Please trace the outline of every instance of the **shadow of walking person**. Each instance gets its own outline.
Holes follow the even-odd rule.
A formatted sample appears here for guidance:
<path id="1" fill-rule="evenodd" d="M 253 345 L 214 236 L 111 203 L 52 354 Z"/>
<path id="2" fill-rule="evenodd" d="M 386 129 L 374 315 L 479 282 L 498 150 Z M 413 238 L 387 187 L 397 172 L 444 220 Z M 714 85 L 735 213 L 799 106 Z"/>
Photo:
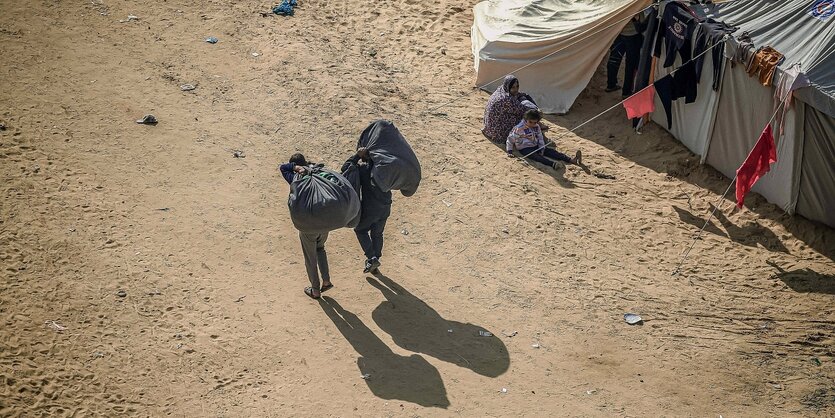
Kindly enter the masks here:
<path id="1" fill-rule="evenodd" d="M 372 318 L 379 327 L 390 335 L 395 343 L 402 348 L 427 355 L 471 370 L 478 374 L 495 378 L 508 370 L 510 361 L 508 352 L 503 342 L 495 336 L 484 337 L 479 334 L 484 328 L 471 324 L 447 320 L 424 302 L 410 293 L 385 275 L 377 274 L 375 279 L 367 276 L 367 281 L 383 293 L 387 300 L 372 311 Z"/>
<path id="2" fill-rule="evenodd" d="M 444 384 L 437 369 L 417 353 L 407 357 L 396 354 L 382 341 L 353 313 L 344 309 L 333 298 L 321 297 L 319 305 L 361 357 L 356 360 L 362 376 L 369 375 L 364 381 L 375 396 L 388 400 L 393 399 L 410 402 L 426 407 L 446 408 L 450 405 Z"/>

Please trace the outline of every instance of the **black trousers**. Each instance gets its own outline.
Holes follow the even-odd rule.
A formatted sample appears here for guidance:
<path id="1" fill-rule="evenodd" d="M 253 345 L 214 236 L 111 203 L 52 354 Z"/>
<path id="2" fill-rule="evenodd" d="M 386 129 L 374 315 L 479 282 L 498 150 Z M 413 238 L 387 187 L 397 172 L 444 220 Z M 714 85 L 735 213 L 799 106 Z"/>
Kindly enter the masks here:
<path id="1" fill-rule="evenodd" d="M 607 88 L 615 87 L 618 83 L 617 77 L 621 62 L 625 57 L 625 72 L 622 90 L 622 96 L 630 96 L 634 91 L 634 83 L 640 58 L 641 50 L 643 39 L 641 34 L 629 36 L 618 35 L 610 48 L 609 58 L 607 62 Z"/>

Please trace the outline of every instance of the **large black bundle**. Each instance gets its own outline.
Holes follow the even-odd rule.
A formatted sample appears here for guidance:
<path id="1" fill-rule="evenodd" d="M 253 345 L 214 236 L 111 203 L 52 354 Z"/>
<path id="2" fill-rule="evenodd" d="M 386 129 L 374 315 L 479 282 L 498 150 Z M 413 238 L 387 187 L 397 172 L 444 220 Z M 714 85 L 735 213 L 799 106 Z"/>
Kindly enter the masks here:
<path id="1" fill-rule="evenodd" d="M 417 157 L 407 141 L 391 121 L 384 120 L 378 120 L 371 123 L 362 133 L 357 146 L 367 148 L 373 163 L 371 174 L 373 181 L 382 191 L 399 190 L 405 196 L 410 196 L 415 193 L 421 180 L 421 168 Z"/>
<path id="2" fill-rule="evenodd" d="M 320 167 L 308 167 L 309 172 L 302 174 L 296 174 L 291 184 L 288 205 L 293 224 L 300 232 L 317 233 L 327 232 L 344 227 L 354 227 L 359 219 L 360 203 L 359 198 L 351 182 L 339 173 Z"/>

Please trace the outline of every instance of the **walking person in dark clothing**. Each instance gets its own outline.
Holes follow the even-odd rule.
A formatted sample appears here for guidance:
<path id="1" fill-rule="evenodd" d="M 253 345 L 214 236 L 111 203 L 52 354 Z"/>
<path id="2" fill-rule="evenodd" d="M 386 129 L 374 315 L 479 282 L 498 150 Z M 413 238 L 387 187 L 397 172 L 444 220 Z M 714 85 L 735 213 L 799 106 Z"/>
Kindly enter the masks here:
<path id="1" fill-rule="evenodd" d="M 366 148 L 359 148 L 356 153 L 345 162 L 341 171 L 345 172 L 351 164 L 356 165 L 359 173 L 361 189 L 361 198 L 360 221 L 354 230 L 360 245 L 366 257 L 363 273 L 377 273 L 381 264 L 380 259 L 382 255 L 383 241 L 383 234 L 387 219 L 391 213 L 392 195 L 391 191 L 384 192 L 378 188 L 370 175 L 374 164 Z"/>
<path id="2" fill-rule="evenodd" d="M 622 89 L 622 98 L 627 98 L 633 94 L 635 77 L 640 59 L 643 36 L 644 24 L 643 14 L 639 14 L 634 16 L 626 25 L 610 47 L 609 58 L 607 62 L 607 83 L 606 92 L 610 92 Z M 625 57 L 625 67 L 623 87 L 618 85 L 618 73 L 621 62 Z"/>
<path id="3" fill-rule="evenodd" d="M 325 247 L 325 243 L 328 237 L 328 232 L 320 233 L 308 233 L 299 231 L 299 236 L 301 244 L 307 273 L 311 286 L 304 289 L 304 293 L 313 299 L 317 299 L 321 296 L 321 292 L 331 289 L 333 285 L 330 280 L 329 269 Z M 279 168 L 285 180 L 291 185 L 296 174 L 304 174 L 310 164 L 301 153 L 296 153 L 290 158 L 288 163 L 282 164 Z M 321 274 L 321 284 L 320 281 L 320 272 Z"/>

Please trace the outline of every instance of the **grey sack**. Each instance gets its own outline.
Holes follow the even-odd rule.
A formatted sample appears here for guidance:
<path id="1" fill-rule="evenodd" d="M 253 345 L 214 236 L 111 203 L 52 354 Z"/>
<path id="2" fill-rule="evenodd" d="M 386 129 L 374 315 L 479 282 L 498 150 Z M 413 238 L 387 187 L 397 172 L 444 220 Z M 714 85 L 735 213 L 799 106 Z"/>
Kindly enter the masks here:
<path id="1" fill-rule="evenodd" d="M 296 174 L 291 186 L 288 201 L 288 206 L 293 224 L 300 232 L 315 233 L 322 233 L 345 227 L 354 227 L 359 219 L 360 203 L 359 198 L 350 181 L 340 174 L 331 170 L 319 167 L 307 167 L 310 171 L 306 174 Z"/>
<path id="2" fill-rule="evenodd" d="M 411 196 L 417 191 L 421 178 L 421 168 L 417 157 L 407 141 L 391 121 L 384 120 L 378 120 L 373 122 L 363 131 L 357 144 L 357 148 L 366 147 L 374 164 L 371 173 L 372 179 L 379 189 L 383 191 L 398 190 L 405 196 Z"/>

